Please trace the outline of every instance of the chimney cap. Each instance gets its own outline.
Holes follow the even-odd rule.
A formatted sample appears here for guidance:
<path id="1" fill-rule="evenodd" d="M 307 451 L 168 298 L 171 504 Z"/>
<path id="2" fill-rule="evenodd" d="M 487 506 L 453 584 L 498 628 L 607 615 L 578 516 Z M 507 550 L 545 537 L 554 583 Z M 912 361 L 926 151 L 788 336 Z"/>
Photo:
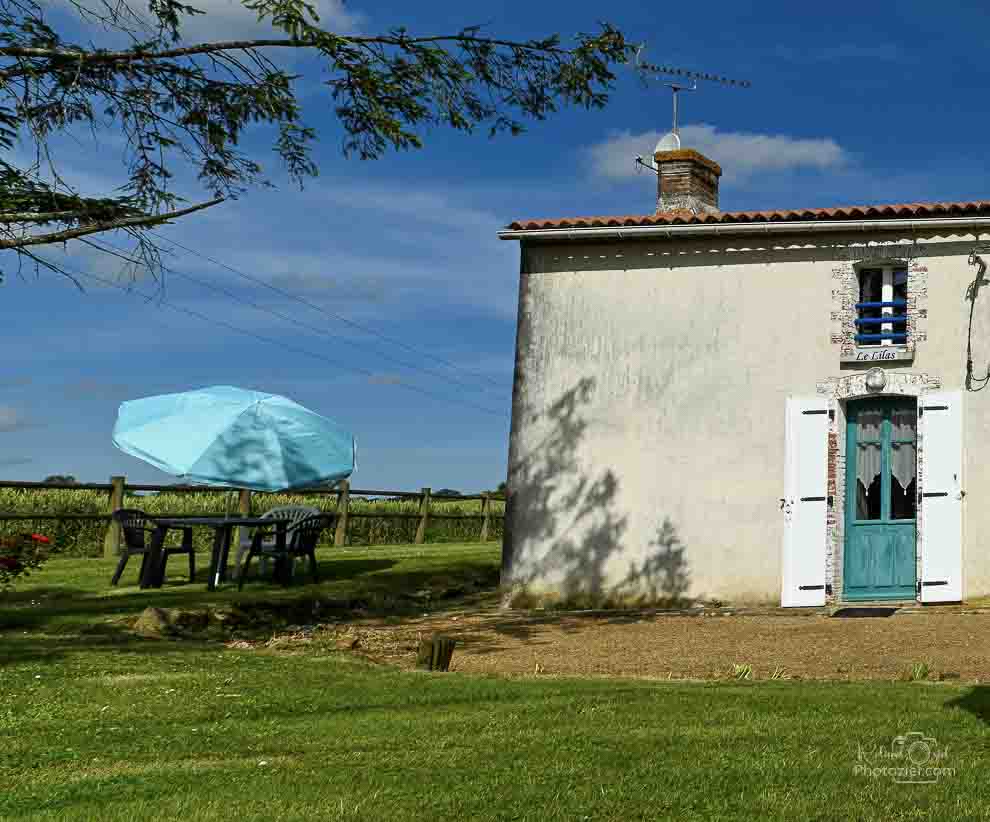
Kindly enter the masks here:
<path id="1" fill-rule="evenodd" d="M 659 150 L 659 146 L 654 155 L 656 163 L 675 161 L 692 161 L 706 167 L 718 176 L 721 176 L 722 170 L 719 164 L 694 149 Z"/>

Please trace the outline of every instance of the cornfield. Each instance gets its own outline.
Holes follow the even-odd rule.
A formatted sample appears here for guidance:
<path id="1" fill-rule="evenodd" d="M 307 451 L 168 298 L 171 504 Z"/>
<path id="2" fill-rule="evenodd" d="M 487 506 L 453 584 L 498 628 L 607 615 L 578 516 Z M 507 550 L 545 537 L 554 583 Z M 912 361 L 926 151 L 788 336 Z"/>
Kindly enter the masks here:
<path id="1" fill-rule="evenodd" d="M 348 508 L 347 544 L 358 545 L 413 543 L 418 525 L 419 500 L 415 498 L 401 500 L 367 499 L 350 496 Z M 44 489 L 0 488 L 0 515 L 33 515 L 46 516 L 87 515 L 108 517 L 109 510 L 109 492 L 86 489 Z M 100 556 L 109 519 L 0 520 L 0 537 L 29 531 L 43 534 L 51 538 L 53 552 L 73 556 Z M 122 507 L 142 509 L 152 516 L 222 516 L 227 509 L 232 514 L 237 513 L 237 500 L 222 490 L 207 490 L 202 492 L 162 492 L 148 497 L 126 492 Z M 480 500 L 455 500 L 432 498 L 425 542 L 471 542 L 479 539 L 482 524 Z M 289 505 L 306 505 L 331 513 L 336 510 L 336 494 L 255 493 L 251 495 L 251 514 L 257 516 L 274 507 Z M 492 498 L 488 535 L 490 540 L 501 540 L 503 527 L 504 500 Z M 211 549 L 212 531 L 197 527 L 193 531 L 195 550 L 205 552 Z M 332 544 L 334 534 L 326 533 L 323 538 L 323 544 Z"/>

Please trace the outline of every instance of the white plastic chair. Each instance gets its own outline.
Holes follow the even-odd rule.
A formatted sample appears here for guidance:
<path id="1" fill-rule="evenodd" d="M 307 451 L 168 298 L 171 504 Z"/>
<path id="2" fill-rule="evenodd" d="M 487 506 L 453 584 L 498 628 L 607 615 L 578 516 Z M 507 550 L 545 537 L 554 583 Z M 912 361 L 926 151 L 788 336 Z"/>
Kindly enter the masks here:
<path id="1" fill-rule="evenodd" d="M 294 538 L 294 526 L 306 518 L 321 513 L 317 508 L 308 506 L 284 506 L 274 508 L 262 514 L 260 518 L 277 518 L 290 520 L 287 530 L 286 538 L 290 547 Z M 235 571 L 239 575 L 242 558 L 250 551 L 253 529 L 241 528 L 238 551 L 235 560 Z M 262 575 L 267 573 L 267 558 L 259 557 L 259 563 Z M 275 536 L 263 540 L 263 545 L 271 547 L 275 546 Z"/>

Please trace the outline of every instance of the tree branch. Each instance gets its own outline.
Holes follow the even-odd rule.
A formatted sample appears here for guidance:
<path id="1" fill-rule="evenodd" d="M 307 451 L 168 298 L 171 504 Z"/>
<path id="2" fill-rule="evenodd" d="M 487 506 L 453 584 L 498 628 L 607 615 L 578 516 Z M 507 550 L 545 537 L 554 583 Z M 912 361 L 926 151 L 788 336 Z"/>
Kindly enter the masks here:
<path id="1" fill-rule="evenodd" d="M 220 41 L 154 52 L 145 50 L 84 52 L 86 51 L 13 46 L 0 48 L 0 57 L 57 59 L 81 61 L 88 63 L 128 62 L 143 60 L 160 60 L 233 50 L 246 50 L 275 47 L 296 48 L 308 48 L 318 46 L 318 41 L 311 39 L 257 39 L 255 40 Z M 546 53 L 571 54 L 572 50 L 541 44 L 495 39 L 466 35 L 444 35 L 428 37 L 361 36 L 329 35 L 343 43 L 366 45 L 414 46 L 431 43 L 454 42 L 488 45 Z"/>
<path id="2" fill-rule="evenodd" d="M 47 234 L 30 236 L 15 240 L 0 240 L 0 250 L 9 249 L 17 249 L 29 246 L 62 242 L 95 233 L 123 228 L 143 227 L 156 225 L 201 210 L 211 207 L 224 201 L 226 198 L 221 197 L 183 209 L 162 214 L 128 218 L 97 223 Z"/>
<path id="3" fill-rule="evenodd" d="M 35 223 L 49 221 L 66 221 L 81 218 L 88 216 L 88 212 L 84 210 L 73 210 L 71 211 L 37 212 L 16 212 L 0 213 L 0 224 L 23 223 Z"/>

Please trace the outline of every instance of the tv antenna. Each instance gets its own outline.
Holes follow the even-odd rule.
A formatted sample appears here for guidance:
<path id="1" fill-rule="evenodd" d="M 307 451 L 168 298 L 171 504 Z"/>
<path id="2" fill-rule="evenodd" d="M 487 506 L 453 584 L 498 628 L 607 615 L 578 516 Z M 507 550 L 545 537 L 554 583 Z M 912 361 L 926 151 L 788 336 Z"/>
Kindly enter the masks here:
<path id="1" fill-rule="evenodd" d="M 741 88 L 751 88 L 750 81 L 732 79 L 704 72 L 698 72 L 650 63 L 642 59 L 642 52 L 645 46 L 641 45 L 636 48 L 635 64 L 644 86 L 651 82 L 658 82 L 671 89 L 673 106 L 671 131 L 661 139 L 656 150 L 672 150 L 680 148 L 680 138 L 678 116 L 679 92 L 697 90 L 699 80 L 717 83 L 725 86 Z M 641 154 L 635 158 L 636 164 L 656 172 L 657 168 L 652 155 L 645 161 Z"/>

